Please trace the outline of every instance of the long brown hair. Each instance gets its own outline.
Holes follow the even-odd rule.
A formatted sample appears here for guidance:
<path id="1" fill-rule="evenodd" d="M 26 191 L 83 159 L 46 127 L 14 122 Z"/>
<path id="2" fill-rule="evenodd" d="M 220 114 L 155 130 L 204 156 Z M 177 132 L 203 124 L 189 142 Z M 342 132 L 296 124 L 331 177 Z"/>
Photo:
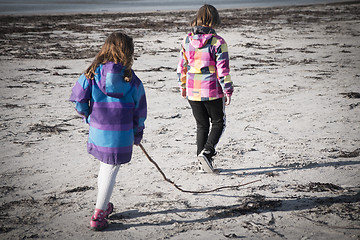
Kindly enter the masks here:
<path id="1" fill-rule="evenodd" d="M 100 51 L 96 56 L 92 63 L 85 72 L 85 76 L 89 79 L 94 79 L 96 69 L 100 64 L 104 64 L 108 62 L 113 62 L 116 64 L 120 63 L 125 67 L 124 80 L 128 82 L 131 81 L 132 75 L 131 69 L 133 62 L 134 48 L 133 39 L 127 35 L 121 32 L 114 32 L 109 36 L 108 36 Z"/>
<path id="2" fill-rule="evenodd" d="M 191 26 L 201 26 L 214 27 L 220 25 L 221 21 L 217 10 L 214 6 L 207 4 L 205 4 L 199 9 L 196 15 L 196 18 L 191 22 Z"/>

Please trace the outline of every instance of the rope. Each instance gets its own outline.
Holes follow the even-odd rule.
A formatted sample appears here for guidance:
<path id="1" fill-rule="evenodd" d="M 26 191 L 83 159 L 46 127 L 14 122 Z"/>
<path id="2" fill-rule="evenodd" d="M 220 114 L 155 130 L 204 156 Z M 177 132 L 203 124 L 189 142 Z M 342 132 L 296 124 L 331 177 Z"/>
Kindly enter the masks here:
<path id="1" fill-rule="evenodd" d="M 214 189 L 201 191 L 194 191 L 182 189 L 179 185 L 175 184 L 172 180 L 168 179 L 164 173 L 158 165 L 150 156 L 140 142 L 139 146 L 142 150 L 150 162 L 155 165 L 155 166 L 160 173 L 164 179 L 166 181 L 174 186 L 174 187 L 182 192 L 187 193 L 191 193 L 198 194 L 214 192 L 222 189 L 233 188 L 237 188 L 254 183 L 260 181 L 260 179 L 256 180 L 246 183 L 237 185 L 225 186 L 219 187 Z"/>

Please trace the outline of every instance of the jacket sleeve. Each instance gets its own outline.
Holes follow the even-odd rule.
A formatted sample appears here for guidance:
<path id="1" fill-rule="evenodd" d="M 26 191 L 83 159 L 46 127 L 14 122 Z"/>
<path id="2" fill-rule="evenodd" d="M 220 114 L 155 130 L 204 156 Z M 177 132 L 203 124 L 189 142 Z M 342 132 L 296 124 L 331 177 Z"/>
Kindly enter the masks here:
<path id="1" fill-rule="evenodd" d="M 139 144 L 142 139 L 143 135 L 143 131 L 145 127 L 145 121 L 147 117 L 147 105 L 145 92 L 143 84 L 140 79 L 137 79 L 138 83 L 137 82 L 135 87 L 136 89 L 133 96 L 134 97 L 135 105 L 133 120 L 134 130 L 134 144 Z M 133 71 L 133 77 L 136 78 L 138 77 L 136 76 Z"/>
<path id="2" fill-rule="evenodd" d="M 220 39 L 216 48 L 216 66 L 218 78 L 223 90 L 226 95 L 231 96 L 233 92 L 233 83 L 231 79 L 230 73 L 229 60 L 228 48 L 226 42 L 222 39 Z"/>
<path id="3" fill-rule="evenodd" d="M 75 103 L 75 108 L 78 113 L 85 118 L 86 123 L 87 119 L 90 114 L 90 107 L 89 105 L 91 97 L 91 86 L 89 80 L 84 76 L 86 75 L 82 74 L 77 81 L 72 89 L 72 93 L 69 100 L 70 101 Z"/>
<path id="4" fill-rule="evenodd" d="M 182 43 L 180 54 L 180 58 L 177 69 L 178 81 L 181 88 L 185 89 L 186 87 L 186 78 L 188 63 L 188 61 L 185 54 L 185 50 Z M 185 43 L 185 40 L 184 41 Z"/>

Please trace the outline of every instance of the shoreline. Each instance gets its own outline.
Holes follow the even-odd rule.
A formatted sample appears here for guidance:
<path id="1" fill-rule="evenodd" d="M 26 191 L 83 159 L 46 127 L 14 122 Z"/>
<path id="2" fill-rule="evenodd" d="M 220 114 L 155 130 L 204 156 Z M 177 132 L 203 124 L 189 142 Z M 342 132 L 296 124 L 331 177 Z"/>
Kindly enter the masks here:
<path id="1" fill-rule="evenodd" d="M 48 59 L 52 58 L 57 59 L 73 59 L 90 58 L 95 56 L 97 49 L 92 46 L 96 43 L 99 47 L 99 39 L 103 39 L 106 34 L 120 29 L 131 36 L 135 38 L 143 36 L 154 31 L 163 32 L 188 32 L 191 28 L 189 24 L 196 11 L 174 11 L 169 12 L 129 13 L 74 14 L 64 15 L 45 15 L 0 17 L 0 43 L 1 56 L 6 57 L 33 58 Z M 336 6 L 356 6 L 360 1 L 352 1 L 346 4 L 341 3 L 299 6 L 260 8 L 235 9 L 220 11 L 222 15 L 222 29 L 229 29 L 245 27 L 247 25 L 255 25 L 269 24 L 278 29 L 277 23 L 271 21 L 278 21 L 283 26 L 297 26 L 307 22 L 312 25 L 315 22 L 321 22 L 323 17 L 328 17 L 327 8 L 334 9 L 332 11 L 336 12 Z M 74 38 L 72 33 L 85 34 L 86 38 L 90 39 L 94 42 L 85 44 L 79 39 Z M 69 46 L 68 42 L 63 42 L 61 32 L 68 36 L 67 41 L 71 40 L 78 45 L 79 51 L 75 48 Z M 33 49 L 25 48 L 16 43 L 19 41 L 33 44 Z M 352 15 L 348 17 L 342 13 L 342 18 L 355 19 Z M 345 9 L 351 14 L 352 9 Z M 42 44 L 43 41 L 47 41 L 47 45 Z M 305 14 L 300 16 L 303 11 Z M 61 40 L 59 42 L 56 36 Z"/>
<path id="2" fill-rule="evenodd" d="M 84 15 L 111 15 L 118 14 L 123 15 L 132 14 L 136 15 L 143 14 L 153 14 L 157 13 L 166 14 L 174 12 L 196 12 L 196 9 L 170 9 L 168 10 L 159 10 L 137 11 L 128 11 L 130 12 L 122 11 L 110 11 L 106 10 L 98 11 L 74 12 L 62 12 L 40 13 L 8 13 L 10 14 L 4 13 L 5 14 L 0 13 L 0 18 L 5 17 L 25 17 L 48 16 L 61 16 Z M 331 5 L 354 4 L 359 3 L 359 0 L 351 0 L 342 2 L 334 0 L 334 2 L 326 3 L 301 4 L 288 5 L 266 6 L 250 6 L 231 8 L 217 8 L 220 12 L 238 10 L 262 9 L 266 8 L 270 9 L 275 8 L 302 7 L 311 6 L 315 7 L 325 5 Z"/>

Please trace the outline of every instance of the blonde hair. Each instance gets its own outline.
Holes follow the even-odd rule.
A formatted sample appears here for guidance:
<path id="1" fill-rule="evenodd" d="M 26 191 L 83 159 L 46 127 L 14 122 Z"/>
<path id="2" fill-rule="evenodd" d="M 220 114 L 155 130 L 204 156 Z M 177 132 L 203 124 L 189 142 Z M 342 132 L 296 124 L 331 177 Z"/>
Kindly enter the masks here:
<path id="1" fill-rule="evenodd" d="M 124 80 L 128 82 L 131 81 L 132 75 L 131 69 L 133 62 L 134 48 L 133 39 L 127 35 L 121 32 L 114 32 L 109 36 L 108 36 L 99 52 L 96 56 L 91 65 L 87 68 L 85 72 L 85 76 L 89 79 L 94 79 L 96 69 L 100 64 L 104 64 L 108 62 L 112 62 L 116 64 L 120 63 L 125 67 Z"/>
<path id="2" fill-rule="evenodd" d="M 218 25 L 220 25 L 221 21 L 217 10 L 214 6 L 206 4 L 199 9 L 196 15 L 196 18 L 191 22 L 191 26 L 201 26 L 214 27 Z"/>

